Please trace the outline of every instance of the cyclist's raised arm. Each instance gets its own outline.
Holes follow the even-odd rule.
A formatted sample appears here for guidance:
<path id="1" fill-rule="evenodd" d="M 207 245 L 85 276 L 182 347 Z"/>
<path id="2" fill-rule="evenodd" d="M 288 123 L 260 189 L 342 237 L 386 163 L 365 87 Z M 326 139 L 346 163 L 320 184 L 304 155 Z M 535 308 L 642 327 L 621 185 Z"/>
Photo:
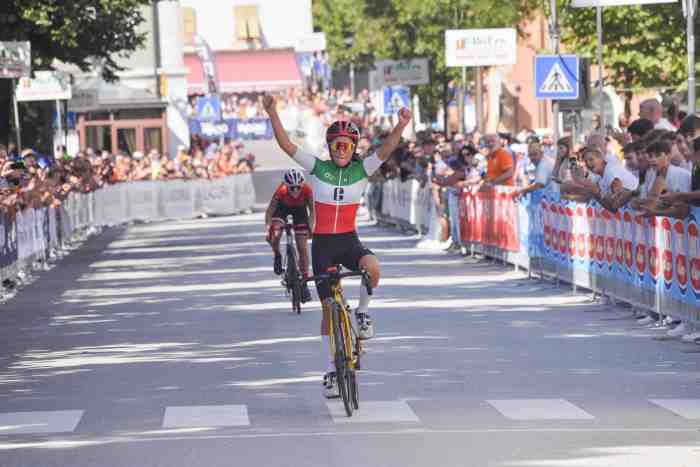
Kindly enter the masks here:
<path id="1" fill-rule="evenodd" d="M 276 102 L 274 97 L 266 94 L 263 98 L 263 106 L 269 115 L 275 138 L 281 149 L 291 157 L 293 157 L 297 151 L 297 146 L 291 142 L 283 126 L 276 109 Z"/>
<path id="2" fill-rule="evenodd" d="M 410 122 L 412 115 L 409 109 L 405 108 L 401 108 L 398 114 L 399 121 L 390 134 L 385 140 L 377 153 L 378 158 L 383 162 L 389 158 L 400 142 L 401 136 L 405 128 Z"/>

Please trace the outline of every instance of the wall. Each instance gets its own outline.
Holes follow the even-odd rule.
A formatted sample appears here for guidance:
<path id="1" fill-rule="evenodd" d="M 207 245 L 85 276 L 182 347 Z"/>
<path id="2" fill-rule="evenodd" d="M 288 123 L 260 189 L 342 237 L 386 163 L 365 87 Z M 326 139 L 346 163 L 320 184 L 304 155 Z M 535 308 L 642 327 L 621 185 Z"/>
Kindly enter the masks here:
<path id="1" fill-rule="evenodd" d="M 311 6 L 311 0 L 180 0 L 181 6 L 195 8 L 196 16 L 197 33 L 206 39 L 213 50 L 229 50 L 237 48 L 244 48 L 240 44 L 236 44 L 234 6 L 258 5 L 261 30 L 268 48 L 286 48 L 295 46 L 297 38 L 313 32 Z"/>

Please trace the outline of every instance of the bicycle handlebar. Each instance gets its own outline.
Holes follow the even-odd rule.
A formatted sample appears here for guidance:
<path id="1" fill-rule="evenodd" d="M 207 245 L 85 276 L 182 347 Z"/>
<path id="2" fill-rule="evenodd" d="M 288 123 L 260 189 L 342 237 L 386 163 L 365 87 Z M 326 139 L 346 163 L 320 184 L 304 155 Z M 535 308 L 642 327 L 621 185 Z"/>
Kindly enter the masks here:
<path id="1" fill-rule="evenodd" d="M 332 280 L 339 280 L 348 277 L 362 277 L 362 283 L 365 287 L 369 295 L 372 295 L 372 287 L 370 283 L 369 276 L 367 272 L 363 270 L 359 271 L 337 272 L 324 273 L 308 277 L 304 279 L 304 282 L 326 282 Z"/>

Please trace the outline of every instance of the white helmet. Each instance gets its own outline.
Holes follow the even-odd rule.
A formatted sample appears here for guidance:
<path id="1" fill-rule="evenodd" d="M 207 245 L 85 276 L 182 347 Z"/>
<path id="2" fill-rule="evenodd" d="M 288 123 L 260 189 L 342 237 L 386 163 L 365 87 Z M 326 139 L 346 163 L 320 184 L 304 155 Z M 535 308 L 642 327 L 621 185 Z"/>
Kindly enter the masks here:
<path id="1" fill-rule="evenodd" d="M 293 168 L 285 172 L 284 177 L 284 183 L 288 186 L 301 186 L 304 182 L 305 178 L 303 172 L 297 169 Z"/>

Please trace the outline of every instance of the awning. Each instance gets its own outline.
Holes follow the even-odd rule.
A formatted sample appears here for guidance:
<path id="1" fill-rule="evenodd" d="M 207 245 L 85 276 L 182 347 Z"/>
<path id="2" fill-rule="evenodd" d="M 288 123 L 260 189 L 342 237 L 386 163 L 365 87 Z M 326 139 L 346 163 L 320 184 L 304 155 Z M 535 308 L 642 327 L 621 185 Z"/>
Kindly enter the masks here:
<path id="1" fill-rule="evenodd" d="M 274 49 L 231 51 L 214 51 L 214 58 L 216 65 L 220 92 L 226 93 L 279 90 L 303 85 L 294 50 L 290 49 Z M 188 69 L 187 80 L 188 94 L 202 94 L 205 90 L 204 74 L 200 60 L 195 53 L 185 53 L 185 65 Z"/>

